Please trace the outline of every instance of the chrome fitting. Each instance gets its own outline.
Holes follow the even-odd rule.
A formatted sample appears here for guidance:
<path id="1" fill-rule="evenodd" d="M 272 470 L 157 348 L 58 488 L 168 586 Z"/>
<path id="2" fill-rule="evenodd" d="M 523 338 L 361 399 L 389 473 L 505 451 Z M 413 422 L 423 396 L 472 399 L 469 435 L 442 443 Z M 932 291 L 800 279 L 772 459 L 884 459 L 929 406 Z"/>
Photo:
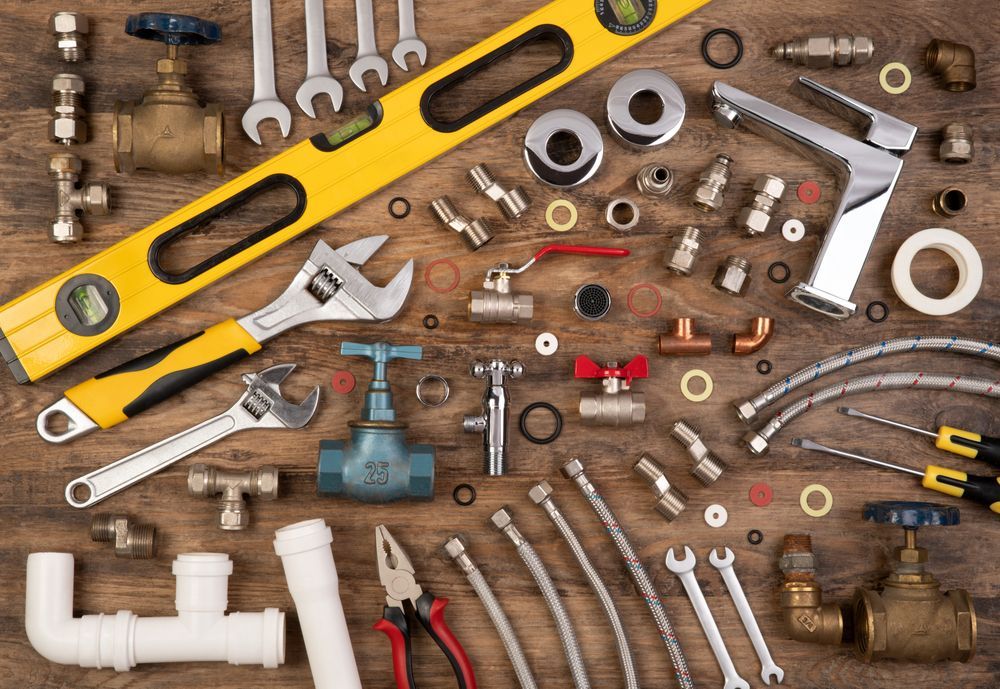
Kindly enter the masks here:
<path id="1" fill-rule="evenodd" d="M 469 575 L 477 571 L 477 567 L 467 552 L 467 546 L 464 538 L 460 535 L 454 535 L 445 542 L 443 546 L 443 550 L 446 555 L 456 563 L 464 574 Z"/>
<path id="2" fill-rule="evenodd" d="M 518 219 L 531 205 L 531 201 L 521 186 L 515 186 L 508 191 L 499 185 L 494 174 L 485 163 L 480 163 L 467 172 L 466 179 L 476 192 L 484 195 L 496 202 L 503 214 L 510 220 Z"/>
<path id="3" fill-rule="evenodd" d="M 573 188 L 583 184 L 595 176 L 603 160 L 604 147 L 601 132 L 595 123 L 583 113 L 567 109 L 557 109 L 542 115 L 531 125 L 525 135 L 523 153 L 527 168 L 542 183 L 559 188 Z M 581 149 L 580 154 L 572 162 L 560 163 L 553 159 L 548 150 L 550 140 L 557 134 L 573 137 L 578 141 Z"/>
<path id="4" fill-rule="evenodd" d="M 109 542 L 114 544 L 114 550 L 116 557 L 134 559 L 150 559 L 154 557 L 156 550 L 156 527 L 151 524 L 130 524 L 127 516 L 104 513 L 98 513 L 93 515 L 91 527 L 91 540 L 97 542 Z"/>
<path id="5" fill-rule="evenodd" d="M 742 437 L 742 441 L 753 456 L 764 456 L 769 450 L 769 439 L 761 432 L 750 430 Z"/>
<path id="6" fill-rule="evenodd" d="M 607 205 L 605 218 L 608 225 L 618 232 L 627 232 L 631 230 L 639 223 L 640 213 L 638 206 L 628 198 L 622 197 L 613 200 Z"/>
<path id="7" fill-rule="evenodd" d="M 506 535 L 515 546 L 519 546 L 525 542 L 525 539 L 513 523 L 513 514 L 507 506 L 503 506 L 491 516 L 490 520 L 495 529 Z"/>
<path id="8" fill-rule="evenodd" d="M 761 406 L 766 406 L 767 401 L 760 396 L 752 400 L 736 401 L 733 404 L 736 409 L 738 419 L 746 424 L 751 424 L 757 417 L 758 411 Z"/>
<path id="9" fill-rule="evenodd" d="M 701 437 L 700 430 L 682 419 L 674 423 L 670 435 L 685 448 L 694 461 L 694 465 L 690 473 L 704 485 L 708 486 L 716 481 L 727 468 L 727 464 L 706 446 Z"/>
<path id="10" fill-rule="evenodd" d="M 726 257 L 725 261 L 719 265 L 713 280 L 713 285 L 720 291 L 736 296 L 743 297 L 749 288 L 751 281 L 751 272 L 752 264 L 745 258 L 731 255 Z"/>
<path id="11" fill-rule="evenodd" d="M 243 496 L 247 495 L 265 500 L 272 500 L 278 497 L 279 474 L 277 468 L 270 466 L 263 466 L 256 469 L 238 472 L 221 470 L 205 464 L 199 463 L 191 465 L 188 476 L 188 491 L 191 496 L 213 497 L 222 494 L 217 503 L 219 514 L 219 528 L 232 531 L 245 529 L 250 523 L 250 514 Z"/>
<path id="12" fill-rule="evenodd" d="M 81 62 L 85 59 L 85 51 L 87 47 L 86 37 L 89 32 L 89 23 L 87 17 L 81 13 L 68 11 L 60 11 L 51 15 L 49 19 L 49 30 L 56 38 L 56 47 L 63 61 L 72 63 Z"/>
<path id="13" fill-rule="evenodd" d="M 83 238 L 84 228 L 79 218 L 81 214 L 104 215 L 109 214 L 111 205 L 108 186 L 104 183 L 93 183 L 79 184 L 79 178 L 82 168 L 82 163 L 78 157 L 69 153 L 54 153 L 49 156 L 49 174 L 56 182 L 56 201 L 55 216 L 50 226 L 50 240 L 59 243 L 77 243 Z"/>
<path id="14" fill-rule="evenodd" d="M 548 481 L 543 480 L 534 486 L 529 490 L 529 498 L 537 505 L 543 508 L 547 513 L 551 514 L 558 511 L 551 497 L 554 491 L 551 485 Z"/>
<path id="15" fill-rule="evenodd" d="M 469 249 L 475 251 L 490 241 L 494 237 L 484 217 L 471 220 L 460 213 L 448 196 L 443 196 L 431 202 L 430 209 L 433 215 L 446 227 L 458 233 L 466 243 Z"/>
<path id="16" fill-rule="evenodd" d="M 484 473 L 489 476 L 501 476 L 506 474 L 508 470 L 507 445 L 508 441 L 511 403 L 507 385 L 507 378 L 516 379 L 521 378 L 525 372 L 523 364 L 515 360 L 508 362 L 497 359 L 489 362 L 475 361 L 470 365 L 470 375 L 477 379 L 487 379 L 487 385 L 482 398 L 482 410 L 479 416 L 466 415 L 463 420 L 463 430 L 468 433 L 481 433 L 483 437 L 483 453 Z"/>
<path id="17" fill-rule="evenodd" d="M 55 75 L 52 81 L 52 100 L 51 117 L 49 125 L 49 137 L 52 142 L 68 145 L 85 143 L 88 139 L 88 130 L 85 118 L 86 112 L 82 102 L 85 91 L 85 83 L 82 77 L 76 74 L 62 73 Z"/>
<path id="18" fill-rule="evenodd" d="M 661 198 L 667 196 L 673 187 L 674 178 L 670 169 L 663 165 L 654 162 L 641 168 L 636 177 L 637 188 L 643 196 L 653 198 Z"/>
<path id="19" fill-rule="evenodd" d="M 630 150 L 647 151 L 661 147 L 670 141 L 680 129 L 686 113 L 686 104 L 680 88 L 671 78 L 659 71 L 650 69 L 640 69 L 628 73 L 619 78 L 611 88 L 607 97 L 606 110 L 608 129 L 619 143 Z M 640 94 L 655 96 L 660 102 L 659 112 L 655 121 L 647 123 L 640 122 L 632 114 L 633 99 Z"/>
<path id="20" fill-rule="evenodd" d="M 970 163 L 974 156 L 973 129 L 970 125 L 959 123 L 950 123 L 942 129 L 942 140 L 939 150 L 939 155 L 942 162 L 957 164 Z"/>
<path id="21" fill-rule="evenodd" d="M 967 197 L 964 191 L 958 187 L 953 186 L 949 186 L 936 194 L 932 200 L 932 208 L 934 212 L 940 216 L 949 218 L 957 216 L 966 210 L 967 204 Z"/>
<path id="22" fill-rule="evenodd" d="M 634 465 L 633 470 L 648 483 L 657 499 L 655 510 L 669 522 L 673 521 L 685 508 L 688 498 L 684 493 L 670 483 L 663 471 L 663 467 L 647 454 L 643 453 Z"/>
<path id="23" fill-rule="evenodd" d="M 680 233 L 673 235 L 670 246 L 667 251 L 664 260 L 664 267 L 674 273 L 683 276 L 689 276 L 693 269 L 697 258 L 703 246 L 703 232 L 693 226 L 688 226 L 682 229 Z"/>
<path id="24" fill-rule="evenodd" d="M 703 172 L 693 195 L 692 204 L 695 208 L 703 212 L 711 212 L 719 210 L 723 205 L 725 191 L 731 177 L 732 171 L 733 159 L 726 154 L 718 154 Z"/>
<path id="25" fill-rule="evenodd" d="M 749 204 L 741 209 L 737 219 L 738 226 L 745 235 L 752 237 L 758 236 L 766 232 L 781 201 L 786 188 L 786 183 L 779 177 L 768 174 L 761 174 L 756 179 L 753 186 L 754 194 Z"/>
<path id="26" fill-rule="evenodd" d="M 814 68 L 867 64 L 872 59 L 874 52 L 874 44 L 871 38 L 863 36 L 829 34 L 796 38 L 778 45 L 772 51 L 772 56 L 777 59 L 789 60 L 794 64 Z"/>

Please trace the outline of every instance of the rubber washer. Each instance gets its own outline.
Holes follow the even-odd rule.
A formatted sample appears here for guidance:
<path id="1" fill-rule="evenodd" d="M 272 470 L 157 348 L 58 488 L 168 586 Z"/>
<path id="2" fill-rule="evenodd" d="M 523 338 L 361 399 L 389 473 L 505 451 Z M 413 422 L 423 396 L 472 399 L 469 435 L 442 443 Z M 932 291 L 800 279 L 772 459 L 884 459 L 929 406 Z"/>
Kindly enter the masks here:
<path id="1" fill-rule="evenodd" d="M 831 511 L 833 504 L 833 497 L 831 491 L 821 484 L 812 484 L 804 488 L 800 496 L 800 508 L 809 516 L 818 518 L 826 515 Z M 820 493 L 825 499 L 824 505 L 820 508 L 812 508 L 808 503 L 808 499 L 814 493 Z"/>
<path id="2" fill-rule="evenodd" d="M 749 491 L 749 497 L 751 502 L 755 505 L 760 507 L 764 507 L 770 504 L 773 499 L 773 490 L 768 483 L 761 482 L 752 485 Z"/>
<path id="3" fill-rule="evenodd" d="M 633 286 L 630 290 L 627 296 L 627 305 L 632 314 L 640 318 L 647 318 L 655 316 L 660 310 L 662 303 L 662 296 L 659 289 L 654 285 L 650 283 L 640 283 Z M 653 293 L 656 299 L 656 305 L 650 310 L 645 312 L 641 312 L 636 309 L 633 302 L 636 294 L 645 289 Z"/>
<path id="4" fill-rule="evenodd" d="M 750 544 L 755 545 L 759 545 L 763 541 L 764 537 L 763 532 L 757 529 L 751 529 L 747 534 L 747 540 Z"/>
<path id="5" fill-rule="evenodd" d="M 388 211 L 391 216 L 396 219 L 402 219 L 407 217 L 411 211 L 411 204 L 405 197 L 393 197 L 388 204 Z M 397 210 L 397 206 L 402 206 L 402 210 Z"/>
<path id="6" fill-rule="evenodd" d="M 885 302 L 879 301 L 873 301 L 867 305 L 865 312 L 867 319 L 873 323 L 881 323 L 888 319 L 889 313 L 889 307 Z M 881 315 L 877 317 L 873 315 L 873 311 L 879 308 L 883 309 Z"/>
<path id="7" fill-rule="evenodd" d="M 519 421 L 519 427 L 523 436 L 531 442 L 536 444 L 543 445 L 551 443 L 559 437 L 562 431 L 563 425 L 562 415 L 554 405 L 546 402 L 534 402 L 525 407 L 520 416 Z M 541 438 L 532 435 L 527 428 L 527 420 L 530 413 L 537 409 L 544 409 L 548 411 L 553 415 L 555 422 L 555 427 L 553 431 L 549 436 Z"/>
<path id="8" fill-rule="evenodd" d="M 424 278 L 425 282 L 430 289 L 438 293 L 447 293 L 452 291 L 459 285 L 461 278 L 461 272 L 457 265 L 451 260 L 445 258 L 441 258 L 433 261 L 426 266 L 424 274 Z M 434 284 L 431 279 L 431 274 L 434 268 L 439 265 L 443 265 L 449 267 L 453 272 L 454 279 L 450 284 L 445 287 L 441 287 Z"/>
<path id="9" fill-rule="evenodd" d="M 801 183 L 797 189 L 797 196 L 800 201 L 805 204 L 810 205 L 819 201 L 821 197 L 821 189 L 818 183 L 812 180 L 808 180 Z"/>
<path id="10" fill-rule="evenodd" d="M 436 315 L 432 314 L 428 314 L 423 317 L 422 321 L 423 325 L 426 329 L 433 330 L 439 327 L 440 323 L 439 319 Z"/>
<path id="11" fill-rule="evenodd" d="M 345 370 L 335 371 L 332 377 L 331 384 L 334 391 L 340 394 L 348 394 L 354 390 L 356 386 L 356 380 L 352 373 Z"/>
<path id="12" fill-rule="evenodd" d="M 770 374 L 773 370 L 773 365 L 771 361 L 766 359 L 763 359 L 757 362 L 756 367 L 757 372 L 762 375 L 766 375 Z"/>
<path id="13" fill-rule="evenodd" d="M 704 60 L 708 65 L 717 69 L 729 69 L 737 65 L 742 59 L 744 52 L 744 48 L 742 40 L 736 32 L 727 28 L 717 28 L 708 32 L 704 37 L 701 44 L 701 53 Z M 713 39 L 718 36 L 725 36 L 731 39 L 737 48 L 737 53 L 729 62 L 721 63 L 713 59 L 709 53 L 709 45 Z"/>
<path id="14" fill-rule="evenodd" d="M 469 506 L 476 502 L 477 494 L 475 487 L 467 483 L 462 483 L 455 486 L 452 493 L 452 496 L 455 503 L 461 506 Z M 466 493 L 468 497 L 461 497 Z"/>
<path id="15" fill-rule="evenodd" d="M 788 265 L 780 260 L 770 265 L 767 272 L 769 279 L 776 284 L 784 284 L 790 279 L 791 271 Z M 783 271 L 779 275 L 779 271 Z"/>
<path id="16" fill-rule="evenodd" d="M 909 89 L 912 81 L 912 76 L 910 71 L 905 64 L 898 62 L 892 62 L 883 66 L 879 74 L 879 83 L 883 90 L 892 95 L 897 95 L 903 93 Z M 901 84 L 897 86 L 891 85 L 888 81 L 888 75 L 894 72 L 898 72 L 903 75 L 903 80 Z"/>

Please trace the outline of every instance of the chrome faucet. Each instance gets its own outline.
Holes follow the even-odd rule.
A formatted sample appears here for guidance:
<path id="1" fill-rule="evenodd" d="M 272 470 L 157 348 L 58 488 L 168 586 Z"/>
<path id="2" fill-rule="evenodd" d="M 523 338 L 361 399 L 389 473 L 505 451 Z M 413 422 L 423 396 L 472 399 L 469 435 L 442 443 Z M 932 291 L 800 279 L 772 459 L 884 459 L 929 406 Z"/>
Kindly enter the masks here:
<path id="1" fill-rule="evenodd" d="M 910 150 L 917 132 L 916 127 L 805 77 L 799 77 L 792 85 L 792 91 L 804 99 L 866 130 L 861 141 L 812 121 L 718 81 L 714 83 L 710 95 L 713 115 L 720 126 L 732 129 L 742 126 L 773 141 L 783 144 L 805 157 L 832 167 L 837 173 L 842 195 L 807 281 L 798 284 L 787 293 L 789 298 L 811 309 L 841 320 L 850 317 L 856 309 L 851 297 L 902 169 L 901 156 Z"/>

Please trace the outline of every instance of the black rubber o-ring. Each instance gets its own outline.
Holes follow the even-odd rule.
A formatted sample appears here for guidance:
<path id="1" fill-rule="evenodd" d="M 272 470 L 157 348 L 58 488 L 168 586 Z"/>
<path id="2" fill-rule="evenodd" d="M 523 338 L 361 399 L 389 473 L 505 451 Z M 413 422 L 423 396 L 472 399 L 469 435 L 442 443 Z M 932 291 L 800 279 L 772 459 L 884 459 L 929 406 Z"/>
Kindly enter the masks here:
<path id="1" fill-rule="evenodd" d="M 763 359 L 757 362 L 756 367 L 757 372 L 762 375 L 766 375 L 772 372 L 773 368 L 772 362 L 766 359 Z"/>
<path id="2" fill-rule="evenodd" d="M 763 532 L 757 529 L 751 529 L 747 534 L 747 539 L 750 544 L 754 545 L 758 545 L 763 541 L 764 537 Z"/>
<path id="3" fill-rule="evenodd" d="M 558 438 L 562 431 L 563 421 L 561 414 L 555 406 L 546 402 L 534 402 L 525 407 L 520 416 L 519 421 L 519 427 L 523 436 L 531 442 L 540 445 L 549 444 Z M 548 437 L 540 438 L 532 435 L 527 428 L 527 419 L 531 412 L 537 409 L 544 409 L 548 411 L 553 415 L 555 422 L 555 427 L 552 433 Z"/>
<path id="4" fill-rule="evenodd" d="M 885 302 L 879 301 L 874 301 L 869 303 L 865 311 L 867 319 L 874 323 L 881 323 L 888 319 L 889 313 L 889 307 Z M 883 311 L 882 315 L 877 318 L 873 316 L 873 307 L 881 307 Z"/>
<path id="5" fill-rule="evenodd" d="M 426 329 L 432 330 L 438 328 L 440 324 L 440 322 L 437 316 L 433 314 L 425 315 L 422 321 L 423 325 Z"/>
<path id="6" fill-rule="evenodd" d="M 477 493 L 475 487 L 467 483 L 463 483 L 455 486 L 452 494 L 454 502 L 461 506 L 470 506 L 477 500 Z M 463 492 L 468 492 L 468 498 L 462 498 L 461 496 Z"/>
<path id="7" fill-rule="evenodd" d="M 393 197 L 388 204 L 388 212 L 393 218 L 402 219 L 408 216 L 411 211 L 411 204 L 405 197 Z M 402 204 L 403 208 L 401 211 L 396 210 L 397 204 Z"/>
<path id="8" fill-rule="evenodd" d="M 736 32 L 727 28 L 717 28 L 708 32 L 703 39 L 701 46 L 702 57 L 707 64 L 717 69 L 729 69 L 735 66 L 741 61 L 744 52 L 744 48 L 742 40 Z M 715 37 L 721 35 L 730 38 L 736 46 L 737 52 L 734 58 L 728 62 L 722 63 L 715 60 L 710 56 L 708 48 L 710 43 Z"/>
<path id="9" fill-rule="evenodd" d="M 791 275 L 791 271 L 788 265 L 780 260 L 771 264 L 768 269 L 767 273 L 770 280 L 775 283 L 780 284 L 786 283 L 789 279 Z M 776 274 L 778 269 L 784 271 L 780 276 Z"/>

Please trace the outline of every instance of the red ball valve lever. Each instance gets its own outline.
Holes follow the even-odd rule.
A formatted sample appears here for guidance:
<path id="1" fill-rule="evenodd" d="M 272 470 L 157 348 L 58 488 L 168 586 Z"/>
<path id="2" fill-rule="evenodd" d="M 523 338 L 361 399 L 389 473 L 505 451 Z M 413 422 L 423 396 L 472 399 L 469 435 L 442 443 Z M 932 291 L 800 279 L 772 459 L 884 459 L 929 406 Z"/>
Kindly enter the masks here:
<path id="1" fill-rule="evenodd" d="M 619 366 L 616 361 L 602 366 L 582 354 L 575 361 L 575 377 L 579 379 L 602 379 L 602 392 L 581 392 L 579 408 L 581 419 L 586 423 L 601 425 L 629 425 L 641 423 L 645 420 L 645 404 L 644 393 L 630 391 L 633 380 L 648 377 L 648 359 L 640 354 L 624 366 Z"/>

